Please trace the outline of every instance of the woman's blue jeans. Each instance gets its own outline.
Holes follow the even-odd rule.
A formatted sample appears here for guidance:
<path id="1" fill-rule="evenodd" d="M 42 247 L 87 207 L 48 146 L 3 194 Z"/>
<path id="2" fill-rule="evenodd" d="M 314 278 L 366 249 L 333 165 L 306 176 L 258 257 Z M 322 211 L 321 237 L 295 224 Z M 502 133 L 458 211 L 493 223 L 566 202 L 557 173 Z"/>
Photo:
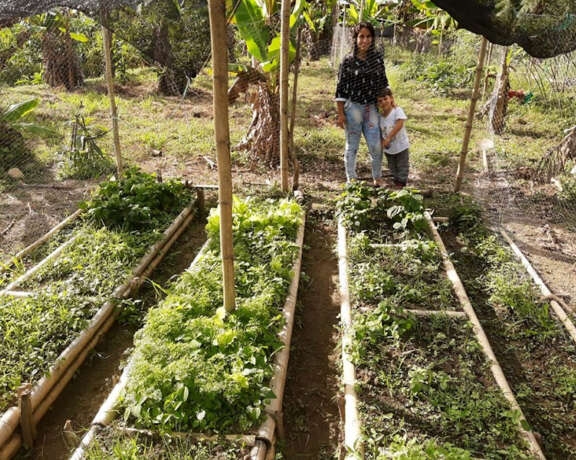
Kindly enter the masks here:
<path id="1" fill-rule="evenodd" d="M 377 179 L 381 178 L 382 153 L 381 141 L 381 137 L 379 125 L 379 116 L 375 104 L 360 104 L 347 100 L 344 107 L 346 118 L 346 125 L 345 129 L 346 141 L 344 160 L 347 180 L 356 179 L 356 160 L 362 132 L 364 135 L 372 161 L 372 175 L 373 179 Z"/>

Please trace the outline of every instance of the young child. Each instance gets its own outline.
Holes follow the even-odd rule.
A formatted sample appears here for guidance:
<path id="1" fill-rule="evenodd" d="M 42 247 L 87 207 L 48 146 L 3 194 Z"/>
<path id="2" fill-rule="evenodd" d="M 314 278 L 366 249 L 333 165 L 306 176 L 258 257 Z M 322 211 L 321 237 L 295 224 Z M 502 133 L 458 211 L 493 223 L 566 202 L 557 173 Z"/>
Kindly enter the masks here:
<path id="1" fill-rule="evenodd" d="M 407 118 L 402 108 L 396 106 L 392 92 L 390 88 L 386 88 L 380 92 L 378 99 L 378 104 L 381 114 L 380 119 L 380 123 L 382 142 L 382 148 L 386 156 L 389 169 L 392 174 L 395 185 L 400 188 L 404 187 L 407 182 L 409 171 L 409 142 L 404 122 Z"/>

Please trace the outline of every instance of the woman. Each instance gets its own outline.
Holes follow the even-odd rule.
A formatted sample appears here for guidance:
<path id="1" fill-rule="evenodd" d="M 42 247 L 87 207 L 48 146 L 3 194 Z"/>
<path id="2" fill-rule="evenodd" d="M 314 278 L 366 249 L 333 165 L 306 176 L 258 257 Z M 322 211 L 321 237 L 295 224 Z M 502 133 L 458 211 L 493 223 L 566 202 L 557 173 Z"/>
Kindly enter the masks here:
<path id="1" fill-rule="evenodd" d="M 367 22 L 361 22 L 353 29 L 354 50 L 353 54 L 346 57 L 340 66 L 335 99 L 337 106 L 338 116 L 337 125 L 345 130 L 346 137 L 345 158 L 346 177 L 348 181 L 356 179 L 356 160 L 361 134 L 364 134 L 372 160 L 372 175 L 375 185 L 379 186 L 383 184 L 381 173 L 382 154 L 378 114 L 376 104 L 378 95 L 388 84 L 384 66 L 383 57 L 375 50 L 374 39 L 375 34 L 373 26 Z"/>

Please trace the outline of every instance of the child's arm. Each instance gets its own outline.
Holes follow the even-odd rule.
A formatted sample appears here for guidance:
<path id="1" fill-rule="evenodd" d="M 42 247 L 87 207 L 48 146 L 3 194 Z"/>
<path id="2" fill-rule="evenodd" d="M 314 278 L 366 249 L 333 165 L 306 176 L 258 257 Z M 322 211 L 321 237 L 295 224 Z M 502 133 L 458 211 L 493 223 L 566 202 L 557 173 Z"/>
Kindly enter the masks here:
<path id="1" fill-rule="evenodd" d="M 404 119 L 397 119 L 392 129 L 388 135 L 387 136 L 387 137 L 382 140 L 382 147 L 387 149 L 394 138 L 397 133 L 401 130 L 404 125 Z"/>

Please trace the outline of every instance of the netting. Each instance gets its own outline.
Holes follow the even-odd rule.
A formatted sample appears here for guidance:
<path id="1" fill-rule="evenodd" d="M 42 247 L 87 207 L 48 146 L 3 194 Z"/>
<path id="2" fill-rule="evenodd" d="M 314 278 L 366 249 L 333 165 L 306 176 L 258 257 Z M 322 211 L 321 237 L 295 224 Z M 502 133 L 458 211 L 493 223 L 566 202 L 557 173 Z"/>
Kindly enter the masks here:
<path id="1" fill-rule="evenodd" d="M 483 165 L 484 175 L 478 179 L 483 189 L 488 181 L 491 196 L 486 198 L 497 204 L 494 209 L 499 220 L 504 226 L 523 220 L 538 228 L 543 247 L 572 256 L 576 255 L 576 249 L 574 233 L 576 229 L 576 137 L 575 120 L 576 106 L 576 83 L 574 76 L 576 53 L 572 52 L 548 59 L 539 59 L 530 56 L 517 47 L 493 46 L 487 62 L 488 68 L 485 83 L 485 100 L 479 113 L 482 119 L 477 146 Z"/>
<path id="2" fill-rule="evenodd" d="M 514 229 L 518 222 L 530 224 L 537 244 L 543 249 L 554 251 L 558 257 L 574 257 L 576 253 L 576 85 L 576 53 L 570 52 L 547 58 L 532 57 L 518 45 L 504 46 L 489 44 L 469 150 L 468 187 L 484 204 L 494 219 L 505 227 Z M 401 94 L 400 104 L 406 103 L 402 88 L 406 81 L 417 80 L 443 98 L 460 100 L 471 96 L 481 37 L 464 31 L 441 33 L 410 28 L 395 22 L 393 37 L 383 33 L 389 23 L 377 28 L 376 48 L 385 54 L 385 63 L 391 75 L 391 86 Z M 574 39 L 571 16 L 521 13 L 516 26 L 527 30 L 549 24 L 548 36 L 537 36 L 558 52 Z M 335 29 L 331 60 L 335 72 L 343 58 L 351 51 L 350 27 L 345 27 L 347 12 L 340 12 L 340 22 Z M 425 142 L 426 159 L 416 158 L 414 163 L 449 165 L 445 144 L 429 138 Z M 409 115 L 417 119 L 408 123 L 419 140 L 418 121 L 422 116 L 408 106 Z M 455 156 L 461 147 L 465 121 L 462 117 L 458 142 L 451 147 Z M 444 175 L 445 185 L 451 186 L 454 179 Z"/>
<path id="3" fill-rule="evenodd" d="M 130 78 L 134 79 L 134 69 L 148 67 L 156 74 L 156 93 L 169 96 L 185 96 L 191 88 L 194 79 L 210 59 L 210 38 L 207 6 L 204 2 L 191 0 L 177 2 L 160 0 L 143 4 L 130 1 L 89 1 L 20 2 L 1 2 L 0 9 L 0 93 L 7 93 L 0 109 L 3 114 L 0 119 L 0 181 L 3 188 L 12 187 L 19 181 L 29 182 L 50 175 L 45 162 L 33 153 L 36 143 L 61 144 L 55 148 L 60 165 L 55 174 L 61 178 L 88 179 L 110 171 L 112 164 L 109 153 L 101 146 L 106 128 L 101 125 L 92 126 L 85 110 L 86 103 L 81 96 L 70 110 L 67 127 L 57 126 L 49 119 L 42 123 L 36 123 L 39 106 L 43 105 L 43 90 L 31 96 L 24 93 L 16 97 L 19 88 L 28 85 L 41 89 L 43 84 L 58 91 L 65 90 L 69 92 L 91 89 L 94 79 L 104 78 L 104 58 L 102 26 L 114 33 L 115 39 L 111 50 L 114 80 L 118 84 L 127 83 Z"/>

